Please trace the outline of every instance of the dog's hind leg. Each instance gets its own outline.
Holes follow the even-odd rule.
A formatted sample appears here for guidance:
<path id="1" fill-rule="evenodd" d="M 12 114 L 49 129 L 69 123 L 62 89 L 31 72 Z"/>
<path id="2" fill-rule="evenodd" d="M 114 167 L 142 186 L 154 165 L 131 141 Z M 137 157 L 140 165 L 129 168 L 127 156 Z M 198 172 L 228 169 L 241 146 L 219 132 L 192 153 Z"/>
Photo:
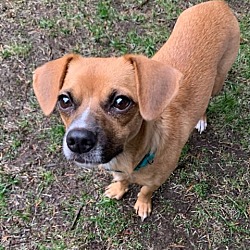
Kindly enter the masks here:
<path id="1" fill-rule="evenodd" d="M 221 59 L 218 64 L 217 69 L 217 74 L 215 80 L 214 86 L 212 92 L 212 97 L 219 93 L 221 90 L 223 86 L 223 84 L 226 78 L 228 73 L 232 66 L 237 56 L 239 50 L 240 42 L 240 38 L 238 25 L 238 23 L 236 28 L 235 26 L 235 33 L 228 43 L 228 47 L 225 51 Z"/>
<path id="2" fill-rule="evenodd" d="M 207 118 L 205 113 L 198 122 L 196 126 L 195 127 L 198 131 L 200 134 L 205 131 L 205 130 L 207 126 Z"/>
<path id="3" fill-rule="evenodd" d="M 223 87 L 223 84 L 227 76 L 228 72 L 232 66 L 237 56 L 239 48 L 239 37 L 236 36 L 231 42 L 228 47 L 229 47 L 224 53 L 221 59 L 218 64 L 217 69 L 217 74 L 214 83 L 213 89 L 211 95 L 211 97 L 213 97 L 219 93 Z M 199 131 L 197 132 L 201 133 L 206 129 L 207 125 L 207 121 L 206 114 L 204 114 L 198 122 L 196 126 L 194 127 Z"/>

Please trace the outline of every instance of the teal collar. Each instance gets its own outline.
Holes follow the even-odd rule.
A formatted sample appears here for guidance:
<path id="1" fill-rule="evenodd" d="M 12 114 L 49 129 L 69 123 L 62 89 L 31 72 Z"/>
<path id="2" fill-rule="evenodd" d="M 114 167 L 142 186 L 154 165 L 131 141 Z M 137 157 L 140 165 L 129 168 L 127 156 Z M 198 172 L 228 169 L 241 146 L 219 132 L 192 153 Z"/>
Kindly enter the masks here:
<path id="1" fill-rule="evenodd" d="M 155 157 L 155 153 L 153 153 L 149 152 L 149 154 L 148 152 L 136 167 L 135 167 L 134 171 L 138 171 L 142 168 L 146 167 L 149 163 L 151 165 L 153 162 Z"/>
<path id="2" fill-rule="evenodd" d="M 142 168 L 146 167 L 149 163 L 150 166 L 154 161 L 155 155 L 155 153 L 153 153 L 149 152 L 149 154 L 148 152 L 136 167 L 135 167 L 134 171 L 138 171 Z M 121 173 L 122 173 L 124 172 L 119 170 L 105 169 L 108 171 L 116 172 Z"/>

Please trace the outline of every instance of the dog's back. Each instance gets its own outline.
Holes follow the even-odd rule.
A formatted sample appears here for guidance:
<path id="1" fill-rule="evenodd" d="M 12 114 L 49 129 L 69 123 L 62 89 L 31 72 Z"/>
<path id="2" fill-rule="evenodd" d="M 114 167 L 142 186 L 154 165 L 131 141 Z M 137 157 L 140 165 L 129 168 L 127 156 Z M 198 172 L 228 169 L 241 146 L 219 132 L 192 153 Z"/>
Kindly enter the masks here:
<path id="1" fill-rule="evenodd" d="M 222 1 L 210 1 L 191 7 L 183 12 L 178 19 L 171 35 L 168 40 L 158 52 L 154 55 L 153 59 L 174 66 L 186 76 L 191 66 L 193 72 L 194 71 L 193 66 L 211 68 L 211 65 L 215 65 L 218 64 L 224 53 L 231 47 L 233 47 L 234 53 L 233 62 L 238 52 L 239 46 L 239 25 L 234 15 L 231 11 L 226 3 Z"/>
<path id="2" fill-rule="evenodd" d="M 224 81 L 228 72 L 236 58 L 239 49 L 240 35 L 239 25 L 234 15 L 231 11 L 226 3 L 222 1 L 211 1 L 200 4 L 188 9 L 181 14 L 168 41 L 155 55 L 153 59 L 170 65 L 181 71 L 184 75 L 184 79 L 180 87 L 179 92 L 174 101 L 167 110 L 174 110 L 188 121 L 189 127 L 187 129 L 191 131 L 193 127 L 204 114 L 211 96 L 217 94 L 221 89 Z M 196 106 L 198 102 L 199 107 Z"/>

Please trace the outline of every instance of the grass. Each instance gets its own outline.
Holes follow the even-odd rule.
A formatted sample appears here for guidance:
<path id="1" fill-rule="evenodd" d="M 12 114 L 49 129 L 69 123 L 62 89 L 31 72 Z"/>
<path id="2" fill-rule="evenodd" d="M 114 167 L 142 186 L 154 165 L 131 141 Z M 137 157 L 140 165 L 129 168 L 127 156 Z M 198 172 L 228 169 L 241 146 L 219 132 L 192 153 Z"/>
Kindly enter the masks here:
<path id="1" fill-rule="evenodd" d="M 167 38 L 179 13 L 190 5 L 202 1 L 180 1 L 168 0 L 146 1 L 99 1 L 65 1 L 31 0 L 0 3 L 2 25 L 0 29 L 1 36 L 0 55 L 2 81 L 0 83 L 0 227 L 0 249 L 157 249 L 248 249 L 250 242 L 250 226 L 248 222 L 250 217 L 249 164 L 250 81 L 250 54 L 249 9 L 248 1 L 230 2 L 240 22 L 242 42 L 239 55 L 229 75 L 222 93 L 212 100 L 208 110 L 208 130 L 203 134 L 194 133 L 183 150 L 178 168 L 167 181 L 153 196 L 153 213 L 143 224 L 133 210 L 138 188 L 134 185 L 120 202 L 104 198 L 103 193 L 111 179 L 107 172 L 98 171 L 87 171 L 72 165 L 66 161 L 62 153 L 63 126 L 56 111 L 50 118 L 45 118 L 38 107 L 31 85 L 33 71 L 38 65 L 73 51 L 86 56 L 117 56 L 127 53 L 145 54 L 150 57 L 157 51 Z"/>
<path id="2" fill-rule="evenodd" d="M 31 50 L 32 46 L 31 44 L 23 43 L 18 44 L 16 43 L 12 43 L 14 44 L 6 45 L 0 50 L 0 54 L 3 59 L 5 59 L 9 58 L 13 56 L 17 56 L 22 57 L 28 56 L 28 55 Z"/>
<path id="3" fill-rule="evenodd" d="M 50 141 L 48 149 L 52 152 L 56 151 L 58 148 L 58 146 L 60 150 L 61 149 L 62 139 L 65 131 L 64 126 L 60 124 L 55 124 L 57 125 L 52 126 L 48 132 L 44 134 L 45 137 L 49 135 Z"/>
<path id="4" fill-rule="evenodd" d="M 19 182 L 17 177 L 15 176 L 7 175 L 6 176 L 4 172 L 1 172 L 0 179 L 0 213 L 3 217 L 7 208 L 7 204 L 6 200 L 8 199 L 8 194 L 10 190 L 11 190 L 13 186 L 18 185 Z"/>

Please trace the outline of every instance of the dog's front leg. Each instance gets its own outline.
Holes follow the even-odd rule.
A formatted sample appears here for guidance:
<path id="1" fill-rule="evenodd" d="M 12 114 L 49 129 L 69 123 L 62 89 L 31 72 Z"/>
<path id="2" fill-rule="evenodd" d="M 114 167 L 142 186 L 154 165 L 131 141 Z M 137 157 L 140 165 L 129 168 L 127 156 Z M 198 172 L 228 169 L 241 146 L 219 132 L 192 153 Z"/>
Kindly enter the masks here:
<path id="1" fill-rule="evenodd" d="M 142 221 L 144 221 L 144 219 L 150 215 L 152 209 L 152 205 L 151 200 L 153 192 L 157 189 L 158 189 L 158 186 L 142 186 L 142 187 L 138 195 L 138 197 L 134 207 L 136 211 L 136 213 L 140 216 Z"/>
<path id="2" fill-rule="evenodd" d="M 107 197 L 112 198 L 114 198 L 118 200 L 121 199 L 124 194 L 128 191 L 129 181 L 125 179 L 121 180 L 119 180 L 115 182 L 110 184 L 106 189 L 105 193 L 104 193 Z M 115 181 L 115 178 L 114 179 Z"/>

